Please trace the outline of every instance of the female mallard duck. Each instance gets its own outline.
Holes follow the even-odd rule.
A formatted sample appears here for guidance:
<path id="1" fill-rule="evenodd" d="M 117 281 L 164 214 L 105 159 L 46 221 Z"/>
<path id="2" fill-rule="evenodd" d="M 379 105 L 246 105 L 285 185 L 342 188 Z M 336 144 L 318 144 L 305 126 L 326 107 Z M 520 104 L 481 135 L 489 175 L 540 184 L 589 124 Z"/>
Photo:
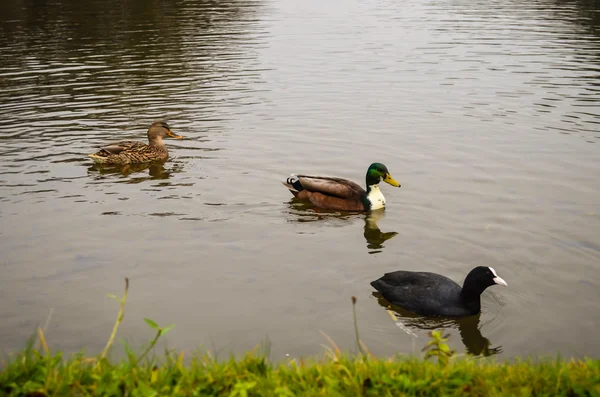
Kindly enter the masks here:
<path id="1" fill-rule="evenodd" d="M 292 175 L 283 183 L 291 192 L 297 198 L 309 201 L 318 208 L 347 211 L 368 211 L 380 209 L 385 207 L 385 199 L 379 188 L 379 184 L 381 180 L 395 187 L 402 186 L 392 178 L 386 166 L 379 163 L 372 163 L 368 169 L 366 175 L 366 191 L 355 182 L 341 178 L 299 175 Z"/>
<path id="2" fill-rule="evenodd" d="M 182 139 L 182 137 L 173 133 L 167 123 L 163 121 L 155 121 L 150 126 L 147 133 L 149 144 L 136 141 L 124 141 L 113 143 L 103 147 L 97 152 L 89 155 L 95 162 L 105 164 L 111 164 L 115 165 L 120 164 L 143 163 L 158 160 L 164 160 L 168 158 L 168 153 L 167 148 L 163 141 L 163 137 L 171 137 L 177 139 Z"/>

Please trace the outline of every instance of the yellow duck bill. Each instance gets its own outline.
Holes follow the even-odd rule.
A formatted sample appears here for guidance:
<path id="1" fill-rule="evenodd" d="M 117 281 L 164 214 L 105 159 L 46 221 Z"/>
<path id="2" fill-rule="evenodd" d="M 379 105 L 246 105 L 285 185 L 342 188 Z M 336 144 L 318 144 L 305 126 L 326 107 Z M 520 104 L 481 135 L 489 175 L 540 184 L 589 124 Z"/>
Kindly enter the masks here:
<path id="1" fill-rule="evenodd" d="M 388 172 L 383 180 L 383 181 L 395 187 L 401 187 L 400 183 L 398 182 L 393 178 L 391 176 Z"/>

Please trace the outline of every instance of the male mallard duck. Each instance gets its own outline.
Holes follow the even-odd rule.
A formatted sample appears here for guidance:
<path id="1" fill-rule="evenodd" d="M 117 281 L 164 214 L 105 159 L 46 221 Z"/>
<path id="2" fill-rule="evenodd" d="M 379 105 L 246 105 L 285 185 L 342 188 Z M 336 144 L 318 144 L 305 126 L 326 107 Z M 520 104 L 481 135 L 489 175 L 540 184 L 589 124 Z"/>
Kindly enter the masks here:
<path id="1" fill-rule="evenodd" d="M 120 164 L 141 163 L 159 160 L 164 160 L 168 158 L 168 153 L 167 148 L 163 141 L 163 137 L 171 137 L 177 139 L 182 139 L 182 137 L 173 133 L 167 123 L 163 121 L 155 121 L 150 126 L 147 133 L 149 145 L 138 141 L 124 141 L 113 143 L 103 147 L 97 152 L 89 155 L 95 162 L 105 164 Z"/>
<path id="2" fill-rule="evenodd" d="M 385 207 L 385 199 L 379 188 L 379 184 L 381 180 L 395 187 L 402 186 L 392 178 L 386 166 L 380 163 L 372 163 L 368 169 L 366 175 L 366 191 L 355 182 L 341 178 L 299 175 L 292 175 L 283 183 L 295 197 L 309 201 L 318 208 L 347 211 L 367 211 L 380 209 Z"/>

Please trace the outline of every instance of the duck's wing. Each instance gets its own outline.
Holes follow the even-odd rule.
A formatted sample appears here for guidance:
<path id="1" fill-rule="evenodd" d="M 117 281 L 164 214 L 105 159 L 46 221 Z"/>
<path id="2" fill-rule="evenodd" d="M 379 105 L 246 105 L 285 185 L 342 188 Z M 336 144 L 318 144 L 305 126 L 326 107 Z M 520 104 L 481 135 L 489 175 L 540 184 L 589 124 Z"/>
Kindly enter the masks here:
<path id="1" fill-rule="evenodd" d="M 112 143 L 108 145 L 100 147 L 100 150 L 105 152 L 108 154 L 118 154 L 124 151 L 138 151 L 149 145 L 147 145 L 138 141 L 122 141 L 120 142 Z"/>
<path id="2" fill-rule="evenodd" d="M 333 196 L 334 198 L 360 200 L 360 198 L 367 194 L 366 192 L 361 186 L 354 182 L 346 179 L 334 177 L 309 176 L 305 175 L 296 175 L 297 178 L 303 189 L 313 193 L 321 193 L 321 195 Z"/>
<path id="3" fill-rule="evenodd" d="M 342 211 L 364 211 L 365 207 L 362 201 L 358 198 L 341 198 L 317 192 L 311 192 L 307 190 L 303 190 L 296 194 L 297 198 L 309 200 L 314 206 L 321 208 Z"/>

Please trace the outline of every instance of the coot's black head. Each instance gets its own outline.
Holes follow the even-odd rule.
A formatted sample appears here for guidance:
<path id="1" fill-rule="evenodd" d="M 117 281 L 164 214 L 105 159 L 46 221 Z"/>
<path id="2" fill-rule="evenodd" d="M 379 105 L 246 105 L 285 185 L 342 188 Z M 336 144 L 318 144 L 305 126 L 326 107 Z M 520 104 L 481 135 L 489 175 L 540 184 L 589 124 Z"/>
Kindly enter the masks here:
<path id="1" fill-rule="evenodd" d="M 478 266 L 471 270 L 465 279 L 463 286 L 463 291 L 466 293 L 471 293 L 480 295 L 487 287 L 497 284 L 507 286 L 507 283 L 503 279 L 499 277 L 494 269 L 490 267 Z"/>

